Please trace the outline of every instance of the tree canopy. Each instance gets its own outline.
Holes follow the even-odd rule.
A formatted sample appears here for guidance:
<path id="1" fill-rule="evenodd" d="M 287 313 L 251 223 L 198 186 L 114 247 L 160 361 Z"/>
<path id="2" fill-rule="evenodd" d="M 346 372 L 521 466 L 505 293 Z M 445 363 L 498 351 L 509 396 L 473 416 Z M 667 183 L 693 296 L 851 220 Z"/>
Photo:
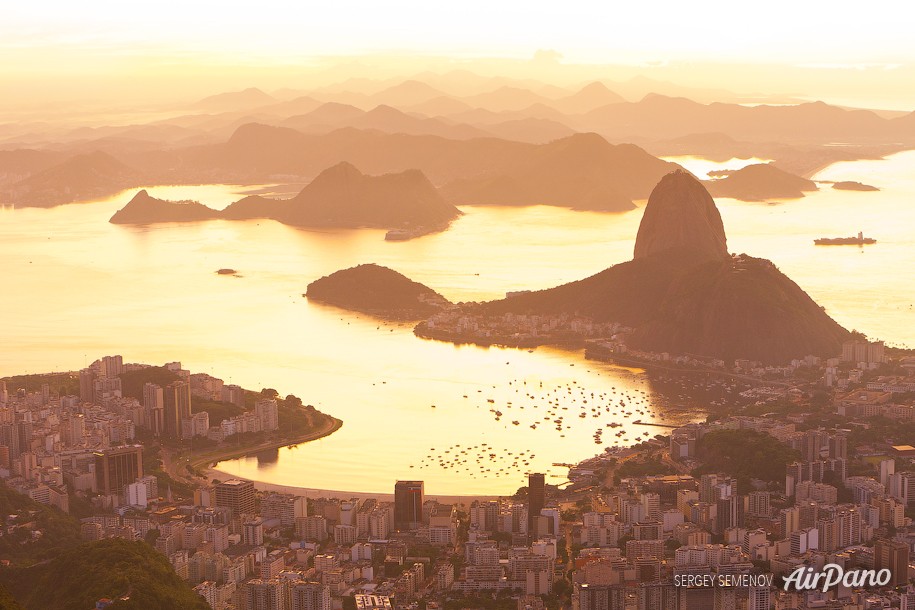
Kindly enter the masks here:
<path id="1" fill-rule="evenodd" d="M 6 583 L 19 601 L 28 610 L 53 608 L 61 610 L 83 610 L 94 607 L 98 599 L 107 598 L 114 600 L 113 610 L 143 610 L 153 608 L 160 610 L 207 610 L 208 606 L 175 572 L 165 557 L 143 542 L 112 538 L 73 546 L 47 563 L 5 574 Z"/>
<path id="2" fill-rule="evenodd" d="M 704 464 L 697 469 L 696 474 L 722 472 L 738 479 L 758 479 L 769 482 L 783 481 L 786 473 L 786 465 L 800 458 L 798 452 L 769 435 L 753 430 L 717 430 L 704 435 L 698 444 L 698 458 Z"/>

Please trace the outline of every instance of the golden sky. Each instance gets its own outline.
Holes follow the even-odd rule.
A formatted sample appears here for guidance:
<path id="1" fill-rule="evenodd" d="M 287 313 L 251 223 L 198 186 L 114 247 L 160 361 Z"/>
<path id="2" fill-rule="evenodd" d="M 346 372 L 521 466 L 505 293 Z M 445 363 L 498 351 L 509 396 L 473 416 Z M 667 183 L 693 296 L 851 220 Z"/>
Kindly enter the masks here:
<path id="1" fill-rule="evenodd" d="M 54 0 L 8 3 L 0 20 L 0 92 L 8 102 L 37 98 L 84 98 L 93 86 L 97 95 L 131 93 L 124 80 L 131 80 L 134 94 L 167 98 L 166 91 L 147 91 L 143 88 L 168 83 L 191 96 L 235 86 L 281 86 L 289 75 L 324 83 L 333 80 L 327 69 L 339 58 L 396 57 L 400 65 L 384 64 L 388 71 L 441 67 L 441 57 L 460 62 L 482 57 L 523 61 L 519 71 L 573 82 L 601 76 L 597 66 L 622 66 L 628 69 L 605 72 L 610 77 L 631 75 L 634 67 L 655 76 L 700 85 L 771 93 L 798 94 L 805 84 L 827 87 L 821 94 L 841 98 L 844 81 L 849 95 L 867 88 L 882 105 L 915 106 L 908 70 L 915 60 L 907 3 L 879 1 L 866 3 L 770 0 L 766 2 L 666 1 L 546 3 L 520 0 L 441 2 L 394 0 L 375 2 L 346 0 L 331 2 L 164 0 L 150 3 Z M 540 50 L 554 50 L 562 65 L 591 66 L 554 75 L 547 65 L 528 62 Z M 705 69 L 710 65 L 754 64 L 754 70 Z M 792 66 L 792 73 L 781 73 L 770 66 Z M 370 73 L 377 68 L 363 66 L 361 72 Z M 424 63 L 418 57 L 438 58 Z"/>
<path id="2" fill-rule="evenodd" d="M 572 61 L 608 63 L 608 59 L 627 61 L 662 61 L 667 59 L 761 61 L 861 63 L 915 61 L 915 46 L 911 41 L 907 4 L 899 2 L 841 2 L 769 0 L 765 2 L 684 1 L 592 2 L 563 3 L 510 0 L 445 2 L 393 0 L 378 2 L 346 0 L 331 2 L 168 0 L 146 3 L 103 1 L 74 2 L 55 0 L 43 2 L 21 2 L 5 7 L 0 38 L 5 51 L 96 47 L 123 53 L 137 47 L 216 56 L 256 56 L 273 60 L 320 54 L 354 55 L 405 48 L 426 53 L 529 56 L 539 48 L 556 48 Z"/>

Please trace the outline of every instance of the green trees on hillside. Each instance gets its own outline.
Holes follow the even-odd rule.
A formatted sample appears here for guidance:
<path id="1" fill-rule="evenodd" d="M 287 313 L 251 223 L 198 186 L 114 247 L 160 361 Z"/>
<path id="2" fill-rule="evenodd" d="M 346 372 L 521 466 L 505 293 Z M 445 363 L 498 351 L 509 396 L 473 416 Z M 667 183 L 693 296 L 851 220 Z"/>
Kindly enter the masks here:
<path id="1" fill-rule="evenodd" d="M 738 484 L 754 479 L 770 482 L 784 481 L 786 465 L 798 459 L 800 454 L 770 435 L 752 430 L 717 430 L 703 436 L 698 447 L 698 459 L 704 464 L 693 474 L 714 473 L 722 472 L 738 479 Z M 745 487 L 741 493 L 747 492 Z"/>
<path id="2" fill-rule="evenodd" d="M 8 574 L 4 574 L 4 579 L 18 600 L 29 610 L 54 608 L 60 610 L 83 610 L 93 607 L 100 598 L 115 599 L 112 609 L 205 610 L 209 607 L 174 571 L 166 558 L 144 542 L 114 539 L 78 544 L 68 549 L 49 562 Z"/>
<path id="3" fill-rule="evenodd" d="M 104 596 L 118 601 L 111 607 L 118 609 L 206 610 L 208 606 L 174 571 L 166 558 L 145 542 L 110 539 L 84 543 L 80 537 L 80 526 L 77 520 L 53 507 L 40 504 L 13 490 L 0 481 L 0 520 L 4 533 L 0 538 L 0 557 L 11 560 L 9 566 L 0 567 L 0 609 L 24 607 L 28 610 L 84 610 L 95 606 L 96 602 Z M 9 601 L 11 595 L 19 604 Z"/>
<path id="4" fill-rule="evenodd" d="M 4 482 L 0 481 L 0 523 L 4 530 L 4 535 L 0 536 L 0 557 L 10 560 L 13 565 L 26 565 L 56 556 L 62 548 L 76 544 L 79 540 L 79 524 L 77 520 L 55 508 L 41 504 L 9 488 Z M 33 531 L 42 531 L 41 535 L 33 535 Z"/>

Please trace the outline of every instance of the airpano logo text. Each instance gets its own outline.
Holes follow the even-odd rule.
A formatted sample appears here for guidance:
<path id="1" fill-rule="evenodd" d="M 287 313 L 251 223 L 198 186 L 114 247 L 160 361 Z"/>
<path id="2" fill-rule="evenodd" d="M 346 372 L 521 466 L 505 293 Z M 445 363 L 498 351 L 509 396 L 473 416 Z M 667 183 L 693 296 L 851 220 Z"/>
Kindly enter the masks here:
<path id="1" fill-rule="evenodd" d="M 812 567 L 800 566 L 786 577 L 784 583 L 784 591 L 820 590 L 824 593 L 832 587 L 840 585 L 851 588 L 879 587 L 884 586 L 890 582 L 892 575 L 889 569 L 873 570 L 846 570 L 838 564 L 826 564 L 821 571 L 815 571 Z"/>

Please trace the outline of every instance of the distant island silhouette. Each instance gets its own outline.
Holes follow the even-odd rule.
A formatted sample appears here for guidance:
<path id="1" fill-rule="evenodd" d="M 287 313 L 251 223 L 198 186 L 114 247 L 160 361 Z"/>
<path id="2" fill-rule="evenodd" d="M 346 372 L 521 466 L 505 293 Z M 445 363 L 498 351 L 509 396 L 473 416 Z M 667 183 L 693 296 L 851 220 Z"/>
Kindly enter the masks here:
<path id="1" fill-rule="evenodd" d="M 879 188 L 871 185 L 865 184 L 855 181 L 839 181 L 833 183 L 832 188 L 838 190 L 861 191 L 868 192 L 879 191 Z"/>
<path id="2" fill-rule="evenodd" d="M 718 179 L 707 181 L 706 186 L 713 196 L 734 198 L 746 201 L 760 201 L 768 199 L 791 199 L 804 197 L 804 193 L 819 190 L 815 182 L 787 172 L 771 164 L 753 164 L 737 170 L 715 170 L 708 174 Z"/>
<path id="3" fill-rule="evenodd" d="M 600 323 L 616 322 L 630 329 L 625 344 L 644 351 L 699 355 L 727 360 L 745 358 L 776 365 L 809 355 L 834 355 L 850 334 L 823 311 L 799 286 L 779 271 L 771 261 L 742 254 L 730 255 L 721 217 L 710 194 L 699 180 L 682 169 L 663 176 L 651 194 L 638 232 L 633 260 L 613 266 L 591 277 L 549 289 L 512 295 L 502 300 L 454 305 L 442 315 L 494 320 L 506 315 L 579 316 Z M 416 326 L 417 336 L 460 342 L 475 342 L 474 336 L 455 332 L 433 318 Z M 339 285 L 334 305 L 362 311 L 362 296 L 356 291 L 349 293 L 333 274 L 311 285 Z M 395 296 L 407 280 L 389 270 L 365 269 L 375 283 L 373 293 L 384 292 L 388 280 Z M 428 287 L 416 285 L 409 291 L 431 291 Z M 351 270 L 340 272 L 340 279 L 353 275 Z"/>
<path id="4" fill-rule="evenodd" d="M 552 87 L 549 91 L 501 82 L 461 96 L 414 77 L 370 94 L 345 90 L 266 93 L 256 88 L 219 93 L 170 111 L 173 116 L 137 123 L 88 126 L 81 124 L 62 130 L 39 124 L 6 141 L 0 155 L 0 204 L 47 207 L 108 197 L 126 189 L 162 184 L 266 184 L 307 182 L 329 167 L 346 162 L 373 176 L 420 171 L 450 205 L 553 205 L 579 210 L 622 212 L 648 196 L 660 177 L 676 167 L 657 156 L 696 155 L 724 162 L 733 157 L 771 159 L 770 167 L 739 170 L 709 186 L 713 194 L 751 201 L 797 198 L 814 187 L 803 181 L 835 161 L 877 158 L 915 146 L 915 113 L 891 113 L 835 106 L 820 101 L 743 105 L 724 90 L 691 89 L 648 79 L 629 83 L 587 82 L 575 88 Z M 328 227 L 324 220 L 310 217 L 306 222 Z M 837 189 L 870 190 L 844 184 Z M 238 208 L 257 215 L 249 204 Z M 710 96 L 727 98 L 708 104 Z"/>
<path id="5" fill-rule="evenodd" d="M 174 202 L 155 199 L 144 190 L 137 193 L 130 202 L 111 217 L 110 222 L 117 224 L 145 224 L 222 219 L 239 220 L 259 218 L 274 219 L 284 224 L 307 227 L 380 228 L 408 228 L 419 234 L 445 229 L 449 222 L 460 215 L 460 211 L 446 202 L 423 174 L 416 170 L 378 176 L 366 176 L 349 163 L 341 163 L 324 171 L 294 197 L 282 201 L 258 196 L 248 196 L 219 211 L 196 202 Z"/>
<path id="6" fill-rule="evenodd" d="M 189 200 L 177 201 L 161 200 L 151 196 L 144 188 L 138 192 L 128 203 L 111 217 L 110 222 L 114 224 L 152 224 L 162 222 L 186 222 L 216 219 L 222 217 L 221 212 L 208 207 L 198 202 Z"/>
<path id="7" fill-rule="evenodd" d="M 538 147 L 534 154 L 521 156 L 511 167 L 475 178 L 463 178 L 447 183 L 443 188 L 444 195 L 458 205 L 517 205 L 546 204 L 584 210 L 617 212 L 634 208 L 633 199 L 644 198 L 658 179 L 677 165 L 659 160 L 633 144 L 612 145 L 596 133 L 582 133 L 563 138 Z"/>
<path id="8" fill-rule="evenodd" d="M 448 300 L 425 285 L 412 281 L 398 272 L 376 264 L 364 264 L 349 269 L 341 270 L 309 283 L 305 296 L 310 300 L 389 319 L 412 320 L 422 319 L 452 304 Z"/>

